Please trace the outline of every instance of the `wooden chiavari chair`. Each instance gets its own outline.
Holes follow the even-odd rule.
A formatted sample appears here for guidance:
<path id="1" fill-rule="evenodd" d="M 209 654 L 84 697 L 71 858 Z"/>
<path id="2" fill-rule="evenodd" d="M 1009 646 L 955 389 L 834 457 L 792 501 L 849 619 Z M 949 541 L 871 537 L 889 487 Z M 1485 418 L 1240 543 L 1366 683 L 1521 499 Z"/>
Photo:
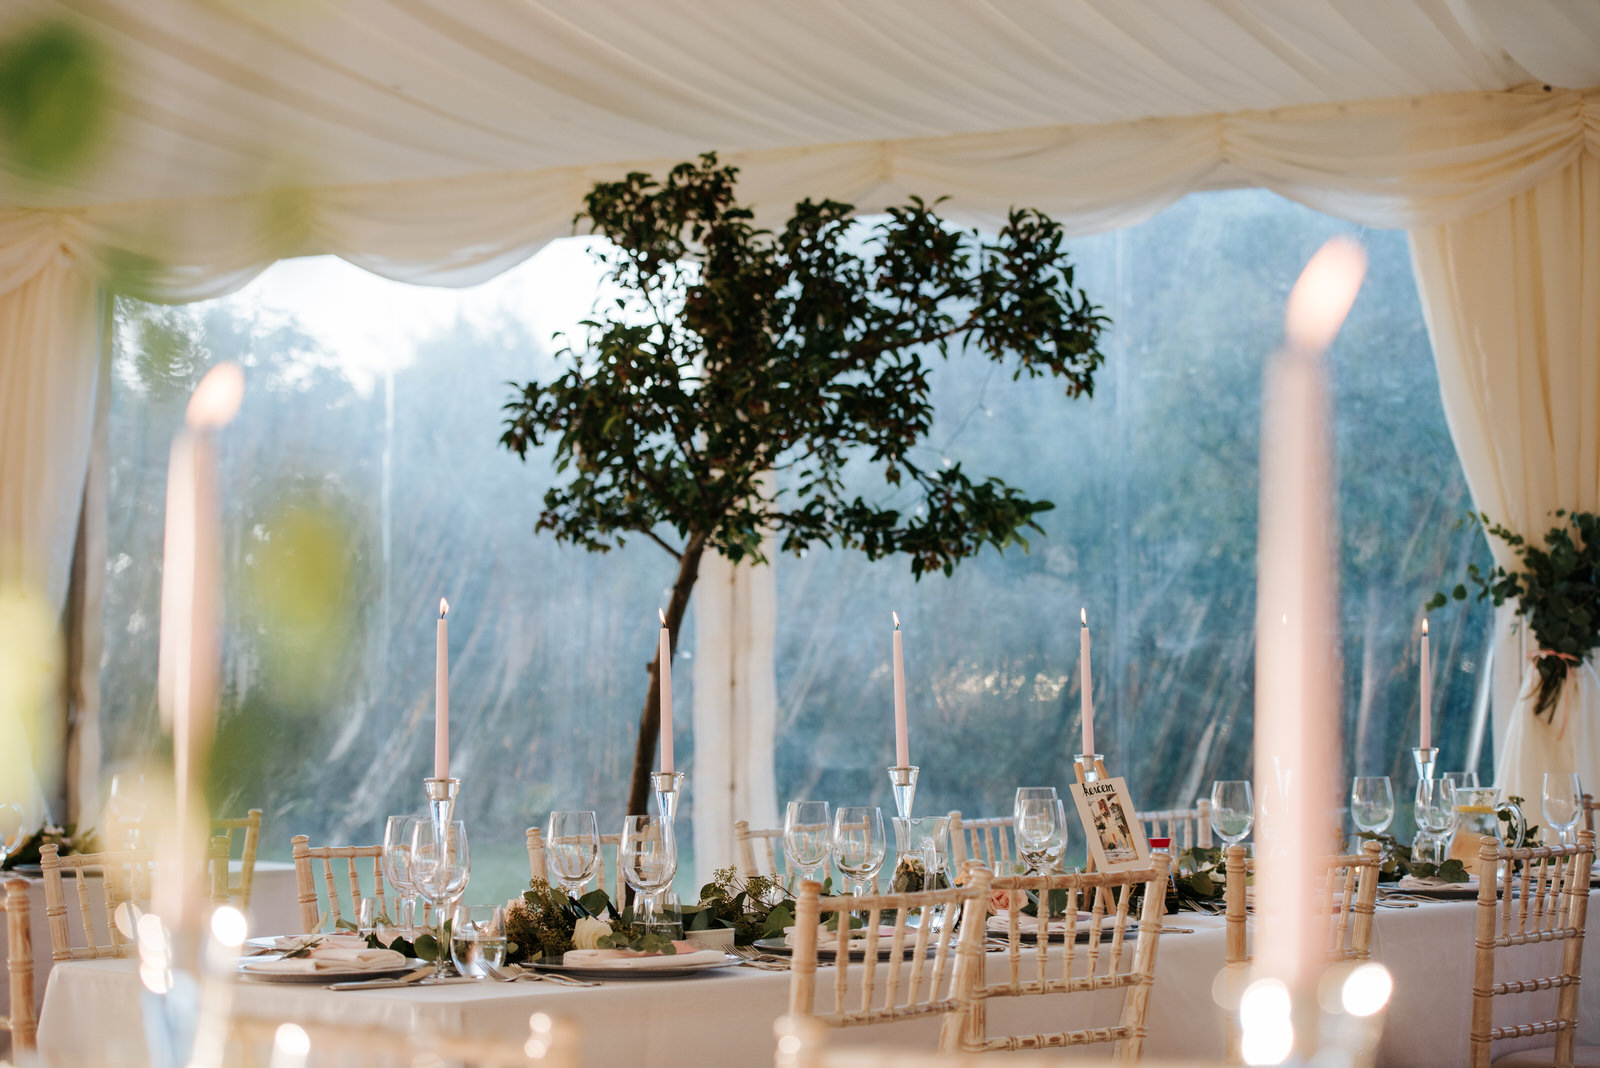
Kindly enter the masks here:
<path id="1" fill-rule="evenodd" d="M 1135 817 L 1143 826 L 1147 837 L 1170 838 L 1172 855 L 1192 848 L 1211 848 L 1214 844 L 1210 816 L 1210 800 L 1203 798 L 1198 800 L 1195 808 L 1136 812 Z"/>
<path id="2" fill-rule="evenodd" d="M 620 857 L 621 833 L 612 835 L 600 835 L 600 859 L 597 874 L 599 886 L 606 890 L 612 901 L 620 911 L 626 898 L 626 884 L 621 868 Z M 555 880 L 550 880 L 545 861 L 545 846 L 542 829 L 528 827 L 526 834 L 530 873 L 531 878 L 544 879 L 556 886 Z M 607 883 L 606 849 L 609 845 L 613 851 L 614 863 L 611 868 L 612 879 Z"/>
<path id="3" fill-rule="evenodd" d="M 258 809 L 250 809 L 245 817 L 212 820 L 213 836 L 224 837 L 228 840 L 228 851 L 231 856 L 235 835 L 240 837 L 241 864 L 237 880 L 230 873 L 228 889 L 228 902 L 241 910 L 248 910 L 253 890 L 253 875 L 258 852 L 262 812 Z"/>
<path id="4" fill-rule="evenodd" d="M 351 919 L 355 917 L 360 899 L 364 896 L 375 896 L 378 913 L 387 913 L 382 868 L 383 845 L 310 847 L 307 835 L 296 835 L 291 841 L 302 927 L 305 933 L 321 932 L 326 924 L 336 927 L 342 916 L 340 887 L 349 900 Z M 326 914 L 319 910 L 316 868 L 317 861 L 322 863 L 323 884 L 327 906 Z M 357 860 L 366 862 L 360 866 L 370 873 L 371 895 L 363 894 Z"/>
<path id="5" fill-rule="evenodd" d="M 780 862 L 783 858 L 783 832 L 781 828 L 769 829 L 752 829 L 746 820 L 737 820 L 734 825 L 734 835 L 740 869 L 745 876 L 765 875 L 783 882 L 788 878 Z M 765 859 L 765 868 L 760 864 L 760 857 Z M 758 843 L 760 848 L 759 858 L 757 850 Z"/>
<path id="6" fill-rule="evenodd" d="M 576 1027 L 567 1021 L 559 1021 L 540 1011 L 530 1016 L 528 1037 L 513 1040 L 442 1034 L 432 1031 L 350 1026 L 331 1023 L 235 1016 L 228 1021 L 229 1065 L 249 1066 L 306 1062 L 343 1065 L 448 1064 L 484 1068 L 578 1068 L 579 1045 Z"/>
<path id="7" fill-rule="evenodd" d="M 988 895 L 988 871 L 975 867 L 964 886 L 939 890 L 822 898 L 819 882 L 802 880 L 797 898 L 790 986 L 790 1013 L 835 1028 L 865 1026 L 925 1017 L 946 1017 L 944 1042 L 948 1041 L 962 973 L 983 968 L 983 925 Z M 835 961 L 831 1007 L 818 1012 L 816 976 L 821 926 L 829 915 L 839 915 L 838 934 L 829 933 L 821 948 L 833 950 Z M 866 919 L 859 958 L 849 953 L 851 913 Z M 880 932 L 890 911 L 894 917 L 888 935 Z M 917 909 L 923 922 L 910 926 L 910 911 Z M 849 991 L 853 975 L 859 993 Z M 936 912 L 940 922 L 928 922 Z M 878 959 L 886 946 L 886 959 Z"/>
<path id="8" fill-rule="evenodd" d="M 815 1020 L 796 1016 L 783 1016 L 774 1024 L 777 1037 L 776 1068 L 996 1068 L 1057 1068 L 1062 1062 L 1057 1054 L 1016 1053 L 999 1061 L 987 1054 L 956 1051 L 946 1052 L 921 1052 L 885 1046 L 830 1048 L 827 1039 L 828 1030 Z M 1142 1061 L 1149 1068 L 1216 1068 L 1210 1062 L 1190 1061 Z"/>
<path id="9" fill-rule="evenodd" d="M 10 1031 L 13 1056 L 32 1053 L 36 1047 L 37 1021 L 35 1017 L 33 958 L 31 942 L 28 883 L 21 879 L 12 879 L 5 882 L 0 900 L 0 913 L 4 913 L 7 945 L 6 964 L 9 988 L 9 1017 L 0 1018 L 0 1030 Z"/>
<path id="10" fill-rule="evenodd" d="M 1500 1039 L 1555 1035 L 1555 1048 L 1516 1051 L 1493 1061 L 1496 1068 L 1529 1068 L 1540 1065 L 1568 1068 L 1575 1064 L 1600 1064 L 1600 1049 L 1576 1046 L 1582 956 L 1595 834 L 1583 829 L 1574 846 L 1510 849 L 1491 836 L 1481 837 L 1478 858 L 1479 885 L 1470 1038 L 1472 1068 L 1489 1068 L 1491 1044 Z M 1496 951 L 1546 942 L 1561 942 L 1561 961 L 1558 974 L 1514 980 L 1496 972 Z M 1523 1023 L 1493 1026 L 1494 997 L 1555 991 L 1555 1016 Z"/>
<path id="11" fill-rule="evenodd" d="M 1592 794 L 1583 793 L 1583 820 L 1585 828 L 1593 834 L 1596 830 L 1596 820 L 1595 813 L 1600 807 L 1600 802 L 1596 802 Z"/>
<path id="12" fill-rule="evenodd" d="M 40 849 L 52 957 L 55 961 L 126 956 L 132 949 L 131 933 L 120 930 L 117 921 L 118 906 L 147 904 L 150 899 L 154 853 L 150 851 L 122 851 L 59 856 L 59 846 L 51 842 Z M 83 932 L 84 944 L 74 945 L 69 915 L 76 913 Z M 75 892 L 70 896 L 66 893 L 63 876 L 68 870 L 74 873 Z M 90 889 L 91 876 L 100 875 L 100 891 L 98 903 Z"/>
<path id="13" fill-rule="evenodd" d="M 1318 901 L 1308 903 L 1308 907 L 1320 907 L 1328 911 L 1328 937 L 1324 947 L 1329 962 L 1364 961 L 1370 958 L 1371 937 L 1381 866 L 1381 845 L 1371 839 L 1363 844 L 1361 853 L 1329 856 L 1326 861 L 1326 873 Z M 1225 850 L 1225 910 L 1226 916 L 1225 967 L 1236 972 L 1247 968 L 1252 960 L 1247 944 L 1247 883 L 1254 870 L 1254 860 L 1245 856 L 1245 846 L 1236 844 Z M 1227 1056 L 1229 1063 L 1239 1063 L 1241 1035 L 1237 1013 L 1227 1013 Z"/>
<path id="14" fill-rule="evenodd" d="M 959 811 L 950 811 L 949 816 L 950 871 L 962 872 L 968 861 L 976 862 L 997 875 L 1011 874 L 1019 860 L 1014 848 L 1014 817 L 989 817 L 964 819 Z"/>
<path id="15" fill-rule="evenodd" d="M 1149 866 L 1127 871 L 998 877 L 989 881 L 989 891 L 1032 892 L 1045 901 L 1052 890 L 1066 893 L 1063 915 L 1074 917 L 1072 934 L 1053 946 L 1046 927 L 1042 935 L 1035 928 L 1032 945 L 1024 946 L 1019 910 L 1008 910 L 1007 931 L 994 937 L 1006 940 L 1007 974 L 998 981 L 988 981 L 981 967 L 965 974 L 957 995 L 961 1004 L 957 1026 L 957 1048 L 972 1053 L 1113 1043 L 1117 1059 L 1138 1061 L 1146 1033 L 1145 1024 L 1152 989 L 1171 858 L 1158 852 Z M 1071 994 L 1102 990 L 1123 990 L 1123 1005 L 1115 1026 L 1042 1033 L 989 1036 L 987 1029 L 986 1003 L 995 998 Z M 1142 887 L 1143 901 L 1131 947 L 1127 935 L 1134 889 Z M 1075 937 L 1078 911 L 1089 912 L 1087 942 L 1080 947 Z"/>

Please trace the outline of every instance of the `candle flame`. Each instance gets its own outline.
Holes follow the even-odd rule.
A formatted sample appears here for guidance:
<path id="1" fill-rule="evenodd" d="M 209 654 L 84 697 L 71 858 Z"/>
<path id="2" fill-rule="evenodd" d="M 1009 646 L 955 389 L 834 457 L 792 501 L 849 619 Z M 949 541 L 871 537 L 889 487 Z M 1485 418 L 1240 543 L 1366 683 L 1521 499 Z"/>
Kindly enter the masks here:
<path id="1" fill-rule="evenodd" d="M 1292 290 L 1287 303 L 1286 316 L 1286 334 L 1292 345 L 1306 351 L 1319 352 L 1327 348 L 1342 325 L 1360 288 L 1366 267 L 1367 257 L 1362 245 L 1348 237 L 1334 237 L 1322 246 L 1307 264 Z"/>
<path id="2" fill-rule="evenodd" d="M 210 369 L 196 388 L 186 409 L 186 423 L 193 429 L 215 429 L 226 425 L 236 414 L 241 404 L 244 385 L 243 372 L 237 363 L 223 362 Z"/>
<path id="3" fill-rule="evenodd" d="M 1427 636 L 1429 632 L 1429 626 L 1428 621 L 1425 617 L 1422 624 L 1422 632 L 1424 636 Z"/>
<path id="4" fill-rule="evenodd" d="M 892 611 L 892 616 L 895 631 L 900 629 L 900 623 L 897 612 Z"/>
<path id="5" fill-rule="evenodd" d="M 1086 607 L 1082 607 L 1080 610 L 1080 618 L 1082 626 L 1087 627 L 1086 611 Z"/>
<path id="6" fill-rule="evenodd" d="M 449 609 L 448 601 L 442 597 L 440 603 L 439 617 L 443 619 L 447 617 Z"/>
<path id="7" fill-rule="evenodd" d="M 664 611 L 658 608 L 658 615 L 660 619 L 662 628 L 665 628 L 667 626 L 665 618 Z"/>

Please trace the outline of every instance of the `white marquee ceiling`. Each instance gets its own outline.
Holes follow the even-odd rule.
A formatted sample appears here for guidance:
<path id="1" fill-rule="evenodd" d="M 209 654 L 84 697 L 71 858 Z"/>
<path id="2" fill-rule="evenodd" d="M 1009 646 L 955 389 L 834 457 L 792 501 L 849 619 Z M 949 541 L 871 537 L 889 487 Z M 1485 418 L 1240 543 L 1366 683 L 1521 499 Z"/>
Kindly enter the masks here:
<path id="1" fill-rule="evenodd" d="M 689 156 L 710 148 L 733 152 L 1090 124 L 1547 84 L 1578 90 L 1600 85 L 1600 2 L 1499 0 L 997 0 L 659 0 L 540 3 L 521 0 L 10 0 L 0 8 L 0 37 L 40 15 L 72 18 L 105 44 L 114 63 L 114 117 L 102 151 L 89 167 L 49 193 L 24 188 L 0 168 L 13 206 L 71 206 L 224 195 L 286 184 L 326 186 L 456 177 Z"/>

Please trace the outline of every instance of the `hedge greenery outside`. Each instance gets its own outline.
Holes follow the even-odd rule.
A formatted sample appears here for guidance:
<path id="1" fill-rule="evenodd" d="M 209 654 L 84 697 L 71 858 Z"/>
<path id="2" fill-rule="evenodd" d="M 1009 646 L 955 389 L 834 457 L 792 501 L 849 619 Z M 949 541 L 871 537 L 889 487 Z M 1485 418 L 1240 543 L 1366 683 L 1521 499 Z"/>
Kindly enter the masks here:
<path id="1" fill-rule="evenodd" d="M 608 239 L 607 275 L 624 292 L 604 316 L 586 321 L 587 339 L 558 353 L 567 369 L 552 381 L 514 385 L 501 444 L 526 460 L 528 449 L 552 442 L 558 481 L 545 495 L 537 529 L 593 551 L 608 551 L 634 535 L 657 542 L 678 564 L 666 617 L 675 644 L 705 551 L 738 561 L 764 559 L 762 540 L 770 532 L 782 551 L 798 554 L 815 545 L 855 548 L 873 560 L 904 553 L 915 576 L 952 570 L 985 547 L 1027 546 L 1026 532 L 1051 505 L 997 479 L 971 476 L 958 463 L 931 469 L 912 457 L 933 422 L 926 358 L 955 342 L 1013 367 L 1013 378 L 1051 376 L 1069 399 L 1092 394 L 1106 317 L 1074 283 L 1060 224 L 1033 210 L 1015 210 L 993 239 L 952 228 L 919 198 L 894 209 L 861 241 L 850 204 L 803 200 L 779 232 L 760 229 L 734 196 L 737 171 L 708 154 L 675 167 L 663 182 L 640 172 L 594 186 L 575 222 Z M 658 735 L 658 663 L 652 662 L 626 811 L 643 813 Z M 897 504 L 847 496 L 842 473 L 849 462 L 876 464 Z M 774 489 L 778 471 L 792 475 L 792 490 Z"/>
<path id="2" fill-rule="evenodd" d="M 1496 607 L 1514 599 L 1517 615 L 1528 619 L 1541 653 L 1534 661 L 1540 680 L 1534 714 L 1551 716 L 1572 664 L 1580 663 L 1600 645 L 1600 515 L 1559 510 L 1552 513 L 1560 522 L 1547 531 L 1542 548 L 1480 512 L 1467 517 L 1482 526 L 1488 534 L 1505 542 L 1522 563 L 1522 571 L 1510 571 L 1497 565 L 1486 572 L 1475 564 L 1468 567 L 1469 579 L 1479 588 L 1478 597 L 1490 599 Z M 1462 601 L 1469 595 L 1466 584 L 1458 584 L 1449 596 Z M 1429 609 L 1445 605 L 1447 596 L 1439 592 L 1428 604 Z"/>

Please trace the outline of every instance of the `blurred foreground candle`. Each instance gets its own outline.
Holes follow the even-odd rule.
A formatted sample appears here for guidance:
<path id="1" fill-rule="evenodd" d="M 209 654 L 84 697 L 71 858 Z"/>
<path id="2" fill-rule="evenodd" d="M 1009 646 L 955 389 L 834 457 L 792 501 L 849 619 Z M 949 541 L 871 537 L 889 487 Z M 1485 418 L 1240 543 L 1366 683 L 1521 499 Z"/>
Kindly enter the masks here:
<path id="1" fill-rule="evenodd" d="M 909 746 L 901 631 L 897 612 L 892 612 L 893 624 L 893 688 L 895 721 L 896 767 L 909 767 Z"/>
<path id="2" fill-rule="evenodd" d="M 671 665 L 672 661 L 671 638 L 663 612 L 658 609 L 661 625 L 658 650 L 659 698 L 660 770 L 666 774 L 674 771 Z"/>
<path id="3" fill-rule="evenodd" d="M 1091 656 L 1091 639 L 1086 617 L 1086 607 L 1080 609 L 1081 628 L 1080 633 L 1081 732 L 1081 754 L 1091 756 L 1095 753 L 1094 744 Z"/>
<path id="4" fill-rule="evenodd" d="M 1312 257 L 1288 299 L 1286 346 L 1270 360 L 1263 394 L 1258 575 L 1255 737 L 1256 794 L 1265 807 L 1258 837 L 1258 951 L 1252 979 L 1282 981 L 1290 991 L 1294 1051 L 1303 1056 L 1316 1047 L 1316 982 L 1324 962 L 1325 919 L 1307 904 L 1315 900 L 1319 862 L 1327 847 L 1333 801 L 1333 771 L 1340 755 L 1335 697 L 1337 535 L 1324 354 L 1351 306 L 1364 274 L 1365 254 L 1353 240 L 1335 238 Z"/>
<path id="5" fill-rule="evenodd" d="M 436 633 L 436 703 L 434 777 L 438 779 L 449 779 L 449 695 L 448 602 L 441 597 Z"/>
<path id="6" fill-rule="evenodd" d="M 221 654 L 221 514 L 215 432 L 232 420 L 242 401 L 243 375 L 237 363 L 219 363 L 203 377 L 187 406 L 184 426 L 171 446 L 162 569 L 161 622 L 158 649 L 158 699 L 162 723 L 172 734 L 175 783 L 176 856 L 166 868 L 181 877 L 164 880 L 163 909 L 171 923 L 187 913 L 182 896 L 191 889 L 187 875 L 198 877 L 204 855 L 203 812 L 191 811 L 201 804 L 206 761 L 214 734 Z"/>
<path id="7" fill-rule="evenodd" d="M 1427 618 L 1423 619 L 1420 653 L 1420 749 L 1431 749 L 1431 663 L 1428 624 Z"/>

